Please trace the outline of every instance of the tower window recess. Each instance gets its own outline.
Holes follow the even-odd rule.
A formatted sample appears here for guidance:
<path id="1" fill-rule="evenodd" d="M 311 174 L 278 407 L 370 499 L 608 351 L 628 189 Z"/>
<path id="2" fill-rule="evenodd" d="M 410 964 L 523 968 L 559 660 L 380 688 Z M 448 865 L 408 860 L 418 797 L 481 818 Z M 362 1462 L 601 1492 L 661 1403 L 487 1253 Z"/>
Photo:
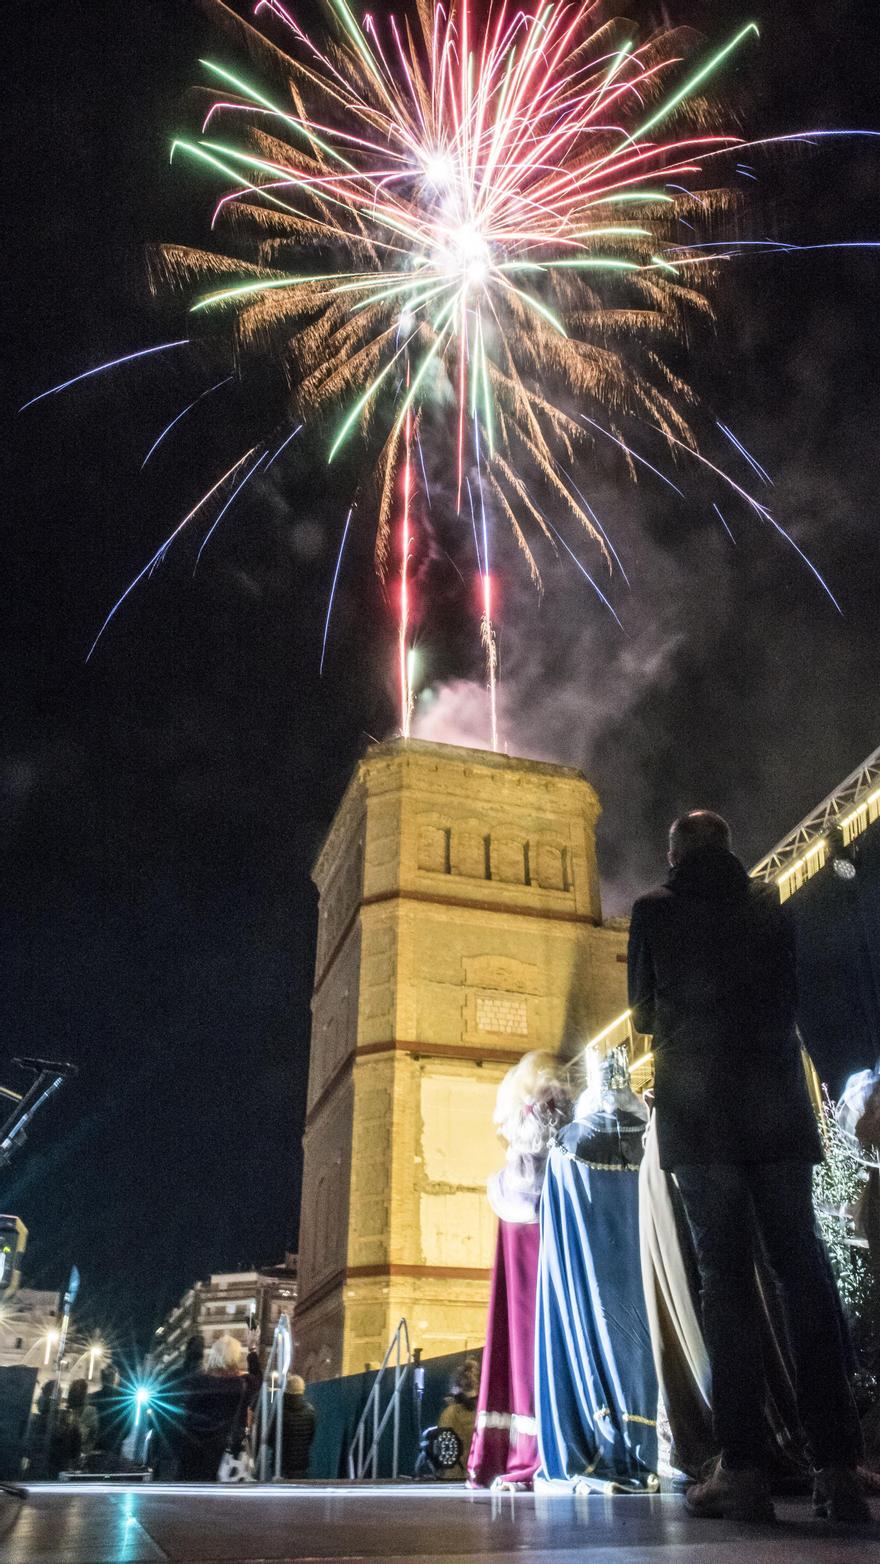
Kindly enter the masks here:
<path id="1" fill-rule="evenodd" d="M 442 874 L 450 874 L 452 869 L 451 858 L 451 829 L 432 825 L 423 825 L 419 827 L 418 842 L 418 866 L 420 870 Z"/>

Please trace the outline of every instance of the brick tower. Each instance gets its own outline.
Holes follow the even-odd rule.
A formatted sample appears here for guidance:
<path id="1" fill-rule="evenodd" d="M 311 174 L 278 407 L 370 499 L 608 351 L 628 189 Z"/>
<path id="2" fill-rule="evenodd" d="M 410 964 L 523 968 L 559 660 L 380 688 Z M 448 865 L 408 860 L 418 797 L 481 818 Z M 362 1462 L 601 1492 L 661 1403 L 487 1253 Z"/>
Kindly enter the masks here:
<path id="1" fill-rule="evenodd" d="M 491 1118 L 498 1082 L 527 1049 L 542 1048 L 568 1053 L 625 1005 L 624 931 L 602 926 L 594 831 L 600 807 L 595 791 L 575 769 L 420 741 L 398 740 L 372 748 L 357 766 L 313 871 L 320 898 L 299 1249 L 299 1290 L 295 1327 L 298 1371 L 308 1379 L 333 1377 L 379 1362 L 401 1315 L 426 1357 L 483 1344 L 495 1223 L 485 1196 L 486 1178 L 502 1161 Z"/>

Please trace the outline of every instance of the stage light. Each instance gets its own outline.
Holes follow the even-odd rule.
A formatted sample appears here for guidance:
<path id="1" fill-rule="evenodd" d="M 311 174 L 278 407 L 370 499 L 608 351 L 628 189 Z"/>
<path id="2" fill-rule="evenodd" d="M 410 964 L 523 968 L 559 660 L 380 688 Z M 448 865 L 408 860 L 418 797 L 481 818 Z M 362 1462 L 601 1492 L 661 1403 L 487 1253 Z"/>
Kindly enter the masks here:
<path id="1" fill-rule="evenodd" d="M 835 875 L 845 881 L 855 880 L 857 872 L 855 860 L 857 849 L 856 845 L 845 841 L 842 829 L 839 822 L 829 830 L 827 840 L 827 853 Z"/>

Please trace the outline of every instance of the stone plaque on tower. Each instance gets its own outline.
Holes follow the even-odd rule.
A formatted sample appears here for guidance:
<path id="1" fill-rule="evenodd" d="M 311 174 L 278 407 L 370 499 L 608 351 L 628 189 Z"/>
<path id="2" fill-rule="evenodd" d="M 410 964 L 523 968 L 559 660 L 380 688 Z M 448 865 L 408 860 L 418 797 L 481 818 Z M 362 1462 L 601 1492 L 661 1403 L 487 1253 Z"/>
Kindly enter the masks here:
<path id="1" fill-rule="evenodd" d="M 420 741 L 398 740 L 373 747 L 358 765 L 313 870 L 320 897 L 299 1246 L 299 1291 L 295 1319 L 297 1369 L 307 1379 L 326 1378 L 378 1365 L 401 1316 L 426 1357 L 483 1345 L 495 1225 L 484 1187 L 503 1157 L 491 1122 L 497 1088 L 506 1070 L 531 1048 L 572 1054 L 596 1028 L 625 1007 L 625 931 L 603 926 L 594 839 L 599 800 L 581 773 L 571 768 Z"/>

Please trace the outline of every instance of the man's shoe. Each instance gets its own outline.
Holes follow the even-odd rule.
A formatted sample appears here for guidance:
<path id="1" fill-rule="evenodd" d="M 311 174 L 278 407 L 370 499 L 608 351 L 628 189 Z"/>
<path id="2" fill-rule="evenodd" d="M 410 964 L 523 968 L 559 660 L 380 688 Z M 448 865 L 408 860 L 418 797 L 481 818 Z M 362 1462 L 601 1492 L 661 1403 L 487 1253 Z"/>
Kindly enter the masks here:
<path id="1" fill-rule="evenodd" d="M 830 1466 L 816 1470 L 814 1480 L 813 1504 L 815 1514 L 838 1523 L 861 1524 L 870 1523 L 872 1519 L 871 1511 L 861 1489 L 857 1473 L 854 1469 L 842 1466 Z"/>
<path id="2" fill-rule="evenodd" d="M 684 1502 L 689 1513 L 698 1517 L 726 1518 L 742 1522 L 774 1522 L 775 1516 L 768 1480 L 763 1470 L 757 1468 L 728 1469 L 719 1461 L 708 1477 L 692 1485 L 686 1490 Z"/>

